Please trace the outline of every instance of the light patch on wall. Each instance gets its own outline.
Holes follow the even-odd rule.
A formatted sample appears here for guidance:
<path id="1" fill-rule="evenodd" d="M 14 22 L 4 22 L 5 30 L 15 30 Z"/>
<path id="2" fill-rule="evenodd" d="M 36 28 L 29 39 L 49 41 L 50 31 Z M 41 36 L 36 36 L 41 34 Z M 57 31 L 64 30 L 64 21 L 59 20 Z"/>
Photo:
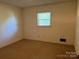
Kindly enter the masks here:
<path id="1" fill-rule="evenodd" d="M 6 8 L 4 12 L 4 10 L 0 12 L 2 12 L 2 14 L 0 14 L 1 15 L 0 20 L 0 46 L 2 44 L 6 44 L 7 42 L 12 41 L 12 38 L 16 35 L 18 28 L 17 23 L 18 25 L 16 16 L 14 12 L 10 10 L 6 10 Z"/>
<path id="2" fill-rule="evenodd" d="M 17 22 L 15 17 L 13 16 L 9 16 L 7 21 L 6 22 L 6 23 L 3 30 L 4 30 L 3 35 L 5 40 L 7 37 L 8 39 L 15 35 L 15 34 L 17 31 Z M 7 30 L 5 30 L 5 29 L 6 29 Z"/>

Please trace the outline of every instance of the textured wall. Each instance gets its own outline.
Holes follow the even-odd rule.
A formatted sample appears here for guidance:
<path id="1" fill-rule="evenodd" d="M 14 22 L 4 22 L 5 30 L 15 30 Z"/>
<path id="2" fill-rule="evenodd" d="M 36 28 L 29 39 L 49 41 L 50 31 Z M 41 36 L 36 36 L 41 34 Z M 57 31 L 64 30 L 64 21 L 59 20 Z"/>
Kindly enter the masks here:
<path id="1" fill-rule="evenodd" d="M 71 44 L 69 45 L 74 44 L 75 34 L 75 28 L 76 14 L 76 2 L 75 1 L 73 2 L 67 2 L 55 4 L 40 6 L 26 8 L 25 7 L 23 13 L 24 19 L 24 23 L 25 21 L 24 26 L 24 37 L 27 39 L 37 40 L 49 42 L 61 43 L 63 43 L 59 41 L 60 37 L 61 39 L 62 37 L 67 39 L 67 42 L 62 44 Z M 37 19 L 36 21 L 36 16 L 37 12 L 41 12 L 39 11 L 48 11 L 52 12 L 52 23 L 50 27 L 38 27 L 36 23 Z"/>
<path id="2" fill-rule="evenodd" d="M 22 35 L 21 22 L 21 12 L 20 8 L 12 6 L 10 6 L 6 4 L 0 3 L 0 47 L 2 47 L 17 41 L 21 39 L 22 39 Z"/>

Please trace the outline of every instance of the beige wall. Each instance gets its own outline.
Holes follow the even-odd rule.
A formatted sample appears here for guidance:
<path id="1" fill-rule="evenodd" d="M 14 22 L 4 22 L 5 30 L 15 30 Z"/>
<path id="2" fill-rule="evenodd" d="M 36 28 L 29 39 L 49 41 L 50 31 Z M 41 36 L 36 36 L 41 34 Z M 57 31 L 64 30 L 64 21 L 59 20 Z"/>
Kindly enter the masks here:
<path id="1" fill-rule="evenodd" d="M 76 35 L 75 46 L 77 54 L 78 56 L 79 54 L 79 0 L 78 0 L 77 9 L 77 19 L 76 23 L 77 21 L 76 28 Z"/>
<path id="2" fill-rule="evenodd" d="M 21 21 L 21 9 L 17 7 L 11 6 L 6 4 L 0 3 L 0 48 L 12 43 L 22 39 L 22 31 L 21 26 L 22 28 Z"/>
<path id="3" fill-rule="evenodd" d="M 24 38 L 28 39 L 37 40 L 49 42 L 60 43 L 62 43 L 58 40 L 62 37 L 63 37 L 67 39 L 67 42 L 62 44 L 74 44 L 75 34 L 75 27 L 76 13 L 76 2 L 65 2 L 63 3 L 54 4 L 50 5 L 38 6 L 26 8 L 25 7 L 23 11 L 24 21 Z M 52 25 L 49 27 L 38 27 L 36 23 L 36 16 L 37 12 L 41 12 L 39 11 L 48 11 L 52 12 Z"/>

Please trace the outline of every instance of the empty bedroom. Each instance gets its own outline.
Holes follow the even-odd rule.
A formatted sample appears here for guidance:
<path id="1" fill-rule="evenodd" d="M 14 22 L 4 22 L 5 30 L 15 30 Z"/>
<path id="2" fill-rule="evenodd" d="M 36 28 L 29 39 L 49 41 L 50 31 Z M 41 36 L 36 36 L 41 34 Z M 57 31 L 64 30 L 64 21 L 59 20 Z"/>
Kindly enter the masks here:
<path id="1" fill-rule="evenodd" d="M 0 0 L 0 59 L 79 59 L 79 0 Z"/>

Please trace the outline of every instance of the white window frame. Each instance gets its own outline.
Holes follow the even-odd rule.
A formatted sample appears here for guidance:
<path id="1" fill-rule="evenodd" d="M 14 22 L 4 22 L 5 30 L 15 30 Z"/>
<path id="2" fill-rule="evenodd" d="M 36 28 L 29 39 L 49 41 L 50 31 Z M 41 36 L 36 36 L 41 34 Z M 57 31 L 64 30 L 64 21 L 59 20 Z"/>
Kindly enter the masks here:
<path id="1" fill-rule="evenodd" d="M 42 27 L 50 27 L 52 24 L 52 12 L 48 11 L 44 12 L 46 11 L 42 12 L 37 12 L 36 16 L 37 14 L 36 18 L 37 17 L 36 21 L 37 19 L 36 23 L 37 21 L 37 26 Z M 50 25 L 39 25 L 38 22 L 38 14 L 40 13 L 50 13 Z"/>

